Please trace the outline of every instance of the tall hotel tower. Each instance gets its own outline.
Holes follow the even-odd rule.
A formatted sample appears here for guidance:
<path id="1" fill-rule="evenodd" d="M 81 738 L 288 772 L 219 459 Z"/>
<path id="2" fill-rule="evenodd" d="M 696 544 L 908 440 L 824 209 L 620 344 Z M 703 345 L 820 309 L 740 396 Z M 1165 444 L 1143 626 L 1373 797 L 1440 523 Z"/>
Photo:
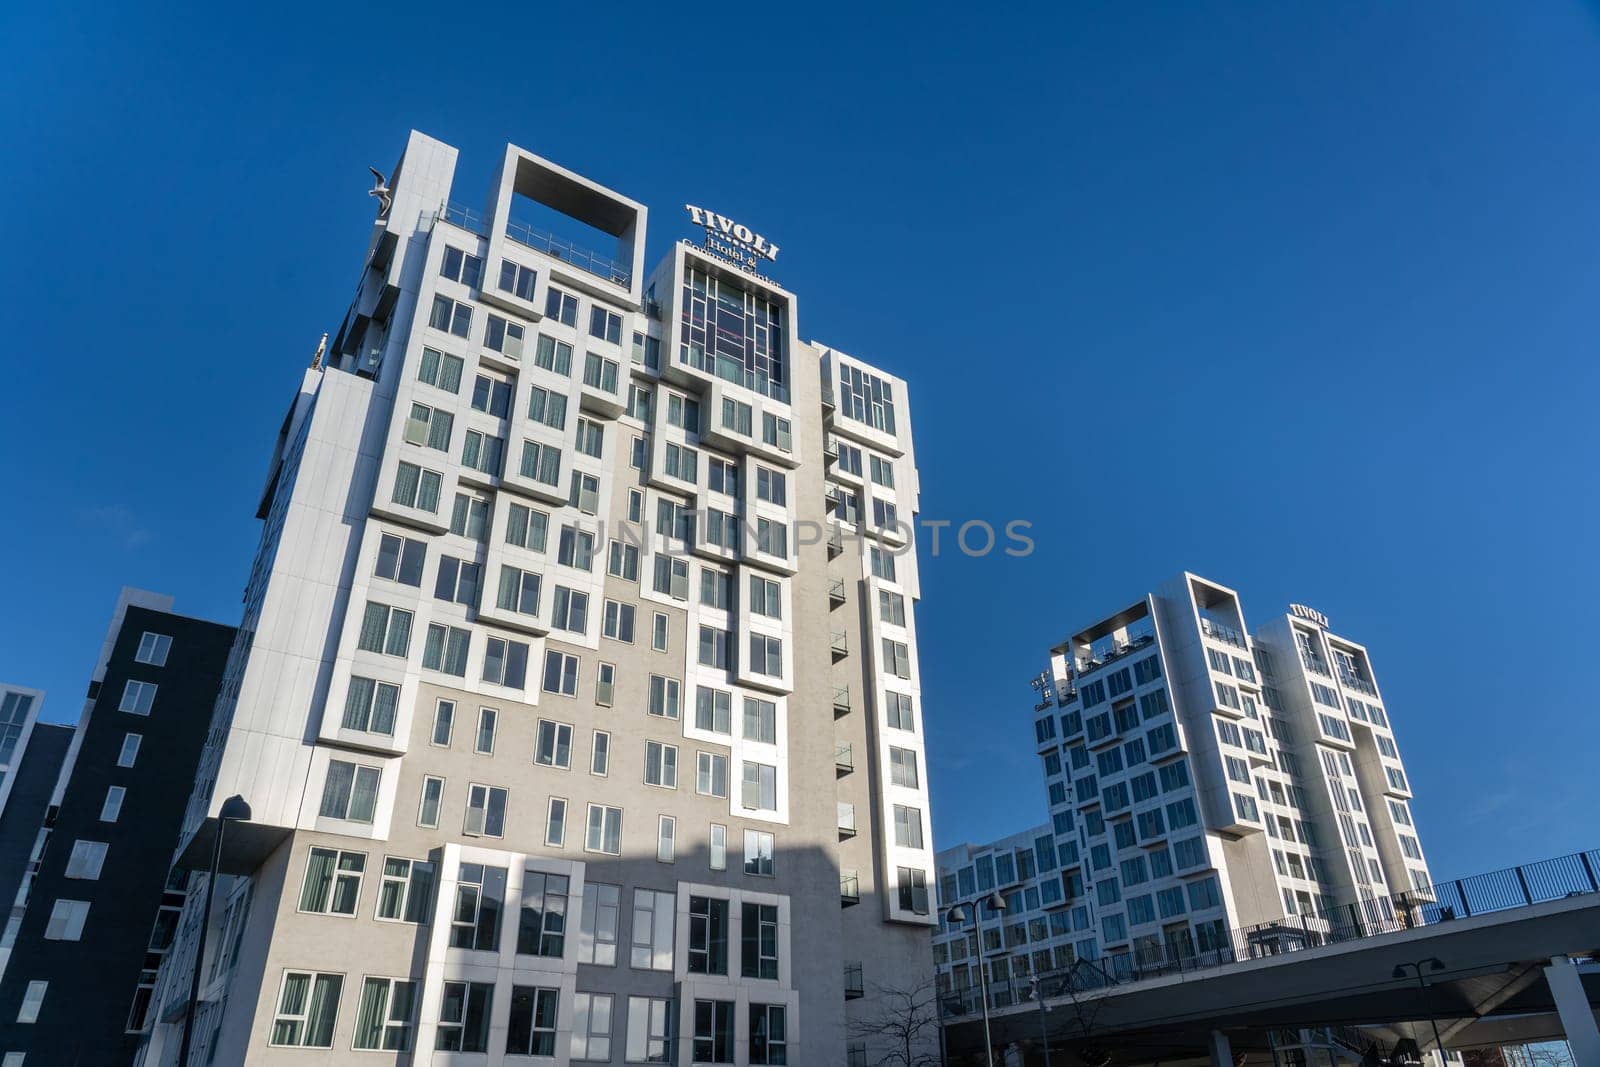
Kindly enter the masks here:
<path id="1" fill-rule="evenodd" d="M 858 1036 L 881 1006 L 873 991 L 931 978 L 931 845 L 913 607 L 920 591 L 909 534 L 919 495 L 905 383 L 835 349 L 799 340 L 796 297 L 760 273 L 777 249 L 730 219 L 692 208 L 705 245 L 681 241 L 645 276 L 646 207 L 523 150 L 508 146 L 482 214 L 451 201 L 456 150 L 414 132 L 380 200 L 356 298 L 327 353 L 306 372 L 282 425 L 258 513 L 265 525 L 185 825 L 181 861 L 199 871 L 209 864 L 224 800 L 242 795 L 251 819 L 224 824 L 217 900 L 202 966 L 193 1062 L 279 1064 L 363 1062 L 416 1064 L 597 1063 L 840 1064 L 877 1058 Z M 142 1062 L 174 1064 L 187 1009 L 204 877 L 195 877 Z M 615 245 L 609 255 L 584 250 L 574 229 Z"/>
<path id="2" fill-rule="evenodd" d="M 1299 605 L 1250 632 L 1237 592 L 1187 572 L 1052 648 L 1047 698 L 1036 708 L 1035 723 L 1076 958 L 1101 959 L 1110 972 L 1171 966 L 1194 954 L 1273 950 L 1272 938 L 1315 939 L 1330 928 L 1395 919 L 1408 899 L 1426 893 L 1431 882 L 1411 816 L 1409 784 L 1365 647 L 1331 631 L 1321 613 Z"/>

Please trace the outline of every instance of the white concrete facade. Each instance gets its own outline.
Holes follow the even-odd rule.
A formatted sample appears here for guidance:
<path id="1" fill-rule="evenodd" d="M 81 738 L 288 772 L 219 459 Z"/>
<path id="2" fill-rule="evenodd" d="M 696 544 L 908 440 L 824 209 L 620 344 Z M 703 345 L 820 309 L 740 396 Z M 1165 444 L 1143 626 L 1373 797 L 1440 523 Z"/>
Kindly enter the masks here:
<path id="1" fill-rule="evenodd" d="M 354 1050 L 395 1063 L 605 1062 L 838 1063 L 852 1055 L 848 1018 L 872 1009 L 874 981 L 930 973 L 932 855 L 915 646 L 916 561 L 909 535 L 919 496 L 904 381 L 799 336 L 795 295 L 682 241 L 645 277 L 645 206 L 511 145 L 482 214 L 451 202 L 456 150 L 414 131 L 390 183 L 394 203 L 374 228 L 359 292 L 322 365 L 306 372 L 279 436 L 259 514 L 265 522 L 240 629 L 184 829 L 190 852 L 203 857 L 224 798 L 239 793 L 253 808 L 249 827 L 228 830 L 227 867 L 207 948 L 197 1044 L 220 1062 L 340 1062 Z M 862 476 L 839 471 L 835 441 L 848 439 L 876 460 L 874 496 L 897 509 L 899 530 L 847 527 L 830 541 L 831 484 Z M 199 919 L 193 892 L 143 1063 L 174 1063 Z M 709 934 L 690 921 L 690 908 L 730 911 L 722 970 L 691 972 Z M 616 241 L 603 256 L 541 229 L 528 213 Z M 405 1016 L 374 1024 L 380 979 Z M 428 902 L 398 920 L 391 912 L 415 890 Z M 843 805 L 860 808 L 860 832 L 844 833 Z"/>

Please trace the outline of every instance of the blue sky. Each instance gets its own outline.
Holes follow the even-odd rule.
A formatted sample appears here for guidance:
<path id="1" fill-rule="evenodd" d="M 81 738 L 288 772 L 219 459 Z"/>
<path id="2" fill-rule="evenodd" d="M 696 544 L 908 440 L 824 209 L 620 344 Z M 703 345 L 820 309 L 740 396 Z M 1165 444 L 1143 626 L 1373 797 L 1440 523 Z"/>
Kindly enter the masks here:
<path id="1" fill-rule="evenodd" d="M 1029 519 L 1038 548 L 1029 559 L 925 557 L 921 631 L 936 836 L 941 845 L 999 835 L 1044 816 L 1026 685 L 1053 640 L 1185 567 L 1239 588 L 1256 620 L 1294 600 L 1318 606 L 1340 631 L 1369 645 L 1418 794 L 1415 808 L 1436 875 L 1464 874 L 1595 845 L 1593 777 L 1600 722 L 1581 668 L 1596 661 L 1596 292 L 1600 279 L 1600 13 L 1594 5 L 1415 4 L 1407 5 L 1052 5 L 986 18 L 955 8 L 708 6 L 591 12 L 583 5 L 337 10 L 334 5 L 162 14 L 149 7 L 14 5 L 0 16 L 0 191 L 6 204 L 0 328 L 10 341 L 0 411 L 10 455 L 0 471 L 0 546 L 5 562 L 0 678 L 47 687 L 49 717 L 72 715 L 121 584 L 172 592 L 185 612 L 235 622 L 258 527 L 252 515 L 273 434 L 302 367 L 349 300 L 372 211 L 365 166 L 390 167 L 413 125 L 462 149 L 457 198 L 476 204 L 507 140 L 564 163 L 652 206 L 651 260 L 691 229 L 677 205 L 699 203 L 747 222 L 783 246 L 774 274 L 801 296 L 801 333 L 888 367 L 910 380 L 927 518 Z"/>

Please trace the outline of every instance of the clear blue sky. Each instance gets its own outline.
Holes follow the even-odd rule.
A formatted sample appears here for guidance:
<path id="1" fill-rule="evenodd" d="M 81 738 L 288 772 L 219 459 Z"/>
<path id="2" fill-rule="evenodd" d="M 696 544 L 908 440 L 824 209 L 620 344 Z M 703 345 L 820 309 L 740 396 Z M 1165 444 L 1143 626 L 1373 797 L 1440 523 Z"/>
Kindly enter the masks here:
<path id="1" fill-rule="evenodd" d="M 1030 559 L 925 559 L 922 654 L 938 843 L 995 836 L 1044 817 L 1026 686 L 1052 640 L 1184 567 L 1238 587 L 1258 619 L 1294 599 L 1317 606 L 1372 653 L 1418 793 L 1416 811 L 1437 875 L 1463 874 L 1600 844 L 1595 824 L 1597 519 L 1596 353 L 1600 335 L 1600 22 L 1595 5 L 1535 4 L 1048 5 L 1036 11 L 911 8 L 657 5 L 591 22 L 596 5 L 383 6 L 370 15 L 280 5 L 161 14 L 145 6 L 12 5 L 0 18 L 0 158 L 6 463 L 0 465 L 0 678 L 47 687 L 50 717 L 72 715 L 121 584 L 172 592 L 183 611 L 234 623 L 259 526 L 252 516 L 274 430 L 319 334 L 336 327 L 355 280 L 372 212 L 366 165 L 391 166 L 413 125 L 461 148 L 460 199 L 478 202 L 506 141 L 514 141 L 650 204 L 653 259 L 689 228 L 677 205 L 694 201 L 748 222 L 783 246 L 775 274 L 801 296 L 802 333 L 891 368 L 911 381 L 927 518 L 1031 519 L 1038 549 Z"/>

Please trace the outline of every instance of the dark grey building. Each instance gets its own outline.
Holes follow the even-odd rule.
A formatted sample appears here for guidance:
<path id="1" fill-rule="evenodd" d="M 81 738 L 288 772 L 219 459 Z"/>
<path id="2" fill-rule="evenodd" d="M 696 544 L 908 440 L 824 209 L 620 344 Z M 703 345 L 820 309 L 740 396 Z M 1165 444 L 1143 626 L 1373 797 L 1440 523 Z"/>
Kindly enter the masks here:
<path id="1" fill-rule="evenodd" d="M 32 877 L 31 861 L 61 768 L 68 753 L 73 735 L 73 727 L 37 722 L 44 696 L 41 691 L 0 683 L 0 900 L 9 909 L 3 932 L 0 936 L 0 976 L 3 974 L 21 922 L 22 909 L 14 904 L 25 879 Z"/>
<path id="2" fill-rule="evenodd" d="M 34 822 L 29 844 L 43 839 L 29 889 L 16 900 L 22 911 L 0 987 L 0 1050 L 5 1065 L 130 1063 L 147 1025 L 150 995 L 162 957 L 170 945 L 183 902 L 183 881 L 168 874 L 182 818 L 235 628 L 173 614 L 171 598 L 124 589 L 95 670 L 75 745 L 52 782 L 48 806 Z"/>

